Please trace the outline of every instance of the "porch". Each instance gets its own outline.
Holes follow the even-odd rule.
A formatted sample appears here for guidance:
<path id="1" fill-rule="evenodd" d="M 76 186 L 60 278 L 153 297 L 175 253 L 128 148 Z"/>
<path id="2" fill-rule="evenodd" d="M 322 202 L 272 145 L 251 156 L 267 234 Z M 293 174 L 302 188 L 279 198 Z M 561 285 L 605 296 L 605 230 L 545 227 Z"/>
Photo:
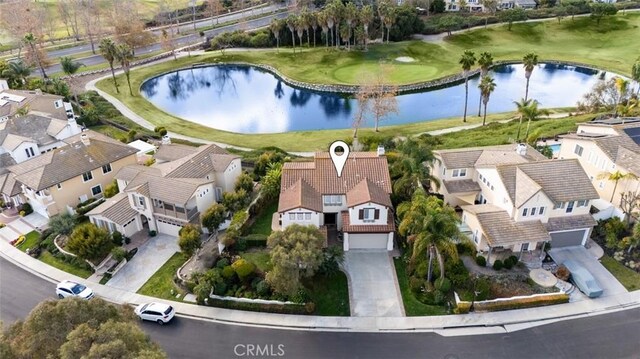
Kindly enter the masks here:
<path id="1" fill-rule="evenodd" d="M 544 246 L 544 242 L 539 242 L 533 250 L 514 250 L 514 248 L 496 247 L 492 248 L 490 247 L 488 251 L 478 251 L 478 255 L 484 256 L 487 260 L 488 266 L 493 264 L 496 260 L 501 260 L 502 262 L 511 256 L 516 256 L 526 267 L 531 269 L 536 268 L 541 268 L 543 259 L 545 258 Z"/>

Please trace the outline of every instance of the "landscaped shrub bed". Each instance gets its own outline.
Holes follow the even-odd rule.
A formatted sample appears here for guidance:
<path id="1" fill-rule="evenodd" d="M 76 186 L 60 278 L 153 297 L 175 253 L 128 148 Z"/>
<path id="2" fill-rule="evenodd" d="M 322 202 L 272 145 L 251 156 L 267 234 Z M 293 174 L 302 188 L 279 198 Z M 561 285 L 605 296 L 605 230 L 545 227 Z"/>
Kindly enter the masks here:
<path id="1" fill-rule="evenodd" d="M 474 311 L 498 311 L 505 310 L 520 309 L 543 306 L 566 303 L 569 303 L 569 295 L 565 293 L 556 293 L 547 295 L 525 298 L 520 298 L 501 301 L 489 302 L 474 302 Z"/>
<path id="2" fill-rule="evenodd" d="M 627 223 L 615 217 L 607 220 L 599 220 L 597 225 L 592 232 L 591 238 L 599 245 L 603 248 L 606 254 L 627 267 L 640 273 L 640 249 L 632 244 L 633 231 L 633 227 L 627 225 Z M 640 224 L 635 225 L 640 227 Z"/>
<path id="3" fill-rule="evenodd" d="M 302 304 L 278 304 L 256 303 L 241 302 L 212 298 L 207 299 L 207 305 L 215 307 L 238 310 L 285 314 L 310 314 L 314 311 L 308 312 L 306 307 L 313 307 Z"/>

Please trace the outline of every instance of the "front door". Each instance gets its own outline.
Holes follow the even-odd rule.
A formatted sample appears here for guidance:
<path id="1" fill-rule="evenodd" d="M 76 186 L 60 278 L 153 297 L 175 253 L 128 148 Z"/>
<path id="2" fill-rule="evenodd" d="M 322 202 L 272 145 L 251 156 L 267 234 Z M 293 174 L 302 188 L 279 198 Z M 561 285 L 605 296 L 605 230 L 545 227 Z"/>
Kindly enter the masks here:
<path id="1" fill-rule="evenodd" d="M 324 225 L 328 227 L 335 227 L 337 223 L 337 213 L 324 213 Z"/>

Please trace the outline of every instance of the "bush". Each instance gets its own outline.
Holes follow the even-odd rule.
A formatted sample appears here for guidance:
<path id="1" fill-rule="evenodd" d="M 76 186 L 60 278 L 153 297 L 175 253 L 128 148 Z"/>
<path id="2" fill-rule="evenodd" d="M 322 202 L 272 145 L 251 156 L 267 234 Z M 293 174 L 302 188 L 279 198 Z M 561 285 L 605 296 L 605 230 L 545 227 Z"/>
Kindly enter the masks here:
<path id="1" fill-rule="evenodd" d="M 120 246 L 123 244 L 123 237 L 121 233 L 117 231 L 114 231 L 112 234 L 112 239 L 114 244 Z"/>
<path id="2" fill-rule="evenodd" d="M 222 258 L 217 261 L 216 266 L 217 268 L 221 269 L 225 268 L 225 267 L 230 265 L 229 260 L 226 258 Z"/>
<path id="3" fill-rule="evenodd" d="M 474 307 L 475 310 L 484 311 L 494 311 L 518 309 L 550 305 L 565 303 L 569 303 L 569 295 L 565 293 L 552 293 L 547 295 L 525 298 L 520 298 L 494 302 L 482 303 L 475 302 Z"/>
<path id="4" fill-rule="evenodd" d="M 482 267 L 486 267 L 486 258 L 484 256 L 478 255 L 475 259 L 476 264 Z"/>
<path id="5" fill-rule="evenodd" d="M 225 279 L 229 280 L 233 278 L 235 274 L 235 271 L 233 267 L 229 265 L 222 269 L 222 275 Z"/>
<path id="6" fill-rule="evenodd" d="M 224 296 L 228 288 L 226 283 L 224 282 L 219 282 L 221 283 L 216 283 L 216 285 L 214 287 L 213 292 L 215 295 Z"/>
<path id="7" fill-rule="evenodd" d="M 157 235 L 157 231 L 155 230 L 150 230 L 148 233 L 150 237 L 155 237 Z"/>
<path id="8" fill-rule="evenodd" d="M 267 240 L 268 236 L 264 234 L 249 234 L 249 235 L 242 237 L 246 245 L 246 248 L 261 247 L 266 247 L 267 245 Z"/>
<path id="9" fill-rule="evenodd" d="M 493 265 L 493 269 L 496 270 L 501 270 L 503 267 L 503 262 L 500 260 L 495 260 Z"/>
<path id="10" fill-rule="evenodd" d="M 451 282 L 448 278 L 444 277 L 446 278 L 438 278 L 435 282 L 435 288 L 440 291 L 446 293 L 448 293 L 451 288 Z"/>
<path id="11" fill-rule="evenodd" d="M 250 303 L 233 301 L 211 298 L 206 302 L 210 306 L 238 310 L 285 314 L 308 314 L 305 305 L 297 304 L 276 304 L 254 303 Z"/>
<path id="12" fill-rule="evenodd" d="M 503 263 L 503 267 L 506 269 L 510 269 L 516 265 L 518 261 L 518 258 L 515 256 L 509 256 Z"/>
<path id="13" fill-rule="evenodd" d="M 19 214 L 20 217 L 24 217 L 26 214 L 26 212 L 24 211 L 20 211 Z"/>
<path id="14" fill-rule="evenodd" d="M 250 276 L 255 272 L 256 266 L 252 263 L 243 259 L 239 259 L 231 265 L 231 266 L 237 275 L 240 280 L 245 281 L 250 278 Z"/>
<path id="15" fill-rule="evenodd" d="M 119 262 L 123 260 L 126 256 L 127 255 L 127 251 L 124 248 L 120 247 L 116 247 L 111 250 L 111 254 L 113 259 Z"/>
<path id="16" fill-rule="evenodd" d="M 426 278 L 428 274 L 428 265 L 427 261 L 423 260 L 416 266 L 415 273 L 415 275 L 420 278 Z"/>
<path id="17" fill-rule="evenodd" d="M 415 293 L 417 293 L 421 292 L 425 284 L 425 280 L 421 278 L 413 277 L 412 275 L 409 280 L 409 286 L 411 290 Z"/>
<path id="18" fill-rule="evenodd" d="M 267 281 L 263 280 L 261 280 L 257 283 L 256 288 L 256 290 L 257 294 L 263 297 L 265 297 L 269 295 L 271 291 L 271 289 Z"/>
<path id="19" fill-rule="evenodd" d="M 32 206 L 28 203 L 24 203 L 19 207 L 20 211 L 20 212 L 24 212 L 24 215 L 21 214 L 21 216 L 29 215 L 29 214 L 33 213 L 33 211 Z"/>
<path id="20" fill-rule="evenodd" d="M 443 305 L 445 302 L 447 297 L 445 293 L 439 290 L 436 290 L 434 293 L 434 304 L 437 305 Z"/>
<path id="21" fill-rule="evenodd" d="M 562 265 L 560 265 L 556 271 L 555 276 L 559 279 L 564 281 L 568 281 L 571 273 L 570 272 L 566 266 Z"/>
<path id="22" fill-rule="evenodd" d="M 299 304 L 307 303 L 310 299 L 308 292 L 304 289 L 299 289 L 290 299 L 291 301 L 295 303 L 301 303 Z"/>
<path id="23" fill-rule="evenodd" d="M 237 252 L 241 252 L 246 250 L 247 248 L 247 244 L 245 239 L 241 237 L 237 239 L 234 244 L 234 247 Z"/>

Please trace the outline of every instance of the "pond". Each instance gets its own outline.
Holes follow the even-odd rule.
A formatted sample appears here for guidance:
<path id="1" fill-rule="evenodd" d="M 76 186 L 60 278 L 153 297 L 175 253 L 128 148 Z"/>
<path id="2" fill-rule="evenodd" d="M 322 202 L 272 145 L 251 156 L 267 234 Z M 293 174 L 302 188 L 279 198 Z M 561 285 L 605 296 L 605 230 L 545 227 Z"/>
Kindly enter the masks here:
<path id="1" fill-rule="evenodd" d="M 213 128 L 240 133 L 273 133 L 295 131 L 350 128 L 358 107 L 357 100 L 339 94 L 314 91 L 292 87 L 271 73 L 251 66 L 221 65 L 181 70 L 161 75 L 144 82 L 141 87 L 142 95 L 160 109 L 181 118 Z M 566 65 L 541 64 L 533 72 L 530 82 L 529 97 L 538 100 L 543 108 L 572 107 L 601 77 L 608 78 L 613 76 L 596 70 Z M 380 125 L 406 124 L 463 115 L 465 90 L 463 83 L 428 91 L 397 95 L 399 113 L 388 116 Z M 491 71 L 497 85 L 488 105 L 488 114 L 515 110 L 514 102 L 524 97 L 525 79 L 523 65 L 499 65 Z M 477 116 L 479 103 L 478 76 L 469 80 L 469 95 L 468 116 Z M 363 127 L 374 126 L 370 122 Z"/>

